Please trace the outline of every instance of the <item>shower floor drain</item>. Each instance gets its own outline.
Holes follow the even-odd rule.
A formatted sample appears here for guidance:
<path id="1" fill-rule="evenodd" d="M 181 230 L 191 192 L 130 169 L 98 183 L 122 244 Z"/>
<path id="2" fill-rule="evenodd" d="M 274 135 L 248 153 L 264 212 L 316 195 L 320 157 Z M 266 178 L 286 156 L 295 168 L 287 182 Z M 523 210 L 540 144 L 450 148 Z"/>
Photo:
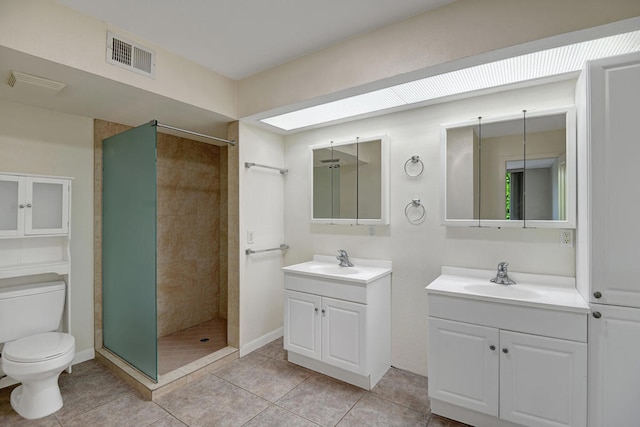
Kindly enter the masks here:
<path id="1" fill-rule="evenodd" d="M 209 338 L 204 338 L 200 339 L 200 342 L 204 343 L 209 341 Z"/>

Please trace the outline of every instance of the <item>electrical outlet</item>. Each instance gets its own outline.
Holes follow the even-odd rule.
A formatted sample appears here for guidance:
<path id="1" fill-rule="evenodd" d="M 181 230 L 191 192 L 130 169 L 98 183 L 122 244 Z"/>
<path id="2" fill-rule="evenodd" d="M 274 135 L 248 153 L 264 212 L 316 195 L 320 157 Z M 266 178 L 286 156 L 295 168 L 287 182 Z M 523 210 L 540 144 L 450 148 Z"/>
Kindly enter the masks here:
<path id="1" fill-rule="evenodd" d="M 573 230 L 561 230 L 560 233 L 560 245 L 566 247 L 573 247 Z"/>
<path id="2" fill-rule="evenodd" d="M 253 244 L 255 241 L 254 237 L 255 231 L 253 230 L 248 230 L 247 233 L 247 244 Z"/>

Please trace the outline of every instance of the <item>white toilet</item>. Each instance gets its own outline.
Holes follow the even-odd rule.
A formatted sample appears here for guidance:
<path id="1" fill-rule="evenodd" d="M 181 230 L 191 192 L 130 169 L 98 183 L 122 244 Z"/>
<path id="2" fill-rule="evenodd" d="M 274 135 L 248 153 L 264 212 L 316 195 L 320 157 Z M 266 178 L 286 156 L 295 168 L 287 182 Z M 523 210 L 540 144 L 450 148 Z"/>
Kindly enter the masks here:
<path id="1" fill-rule="evenodd" d="M 4 343 L 0 360 L 0 368 L 4 373 L 22 384 L 12 391 L 10 402 L 14 410 L 24 418 L 35 419 L 45 417 L 59 410 L 63 404 L 58 384 L 58 375 L 71 364 L 75 354 L 75 341 L 73 336 L 67 333 L 51 332 L 58 330 L 64 309 L 66 284 L 61 281 L 57 281 L 0 288 L 0 343 Z"/>

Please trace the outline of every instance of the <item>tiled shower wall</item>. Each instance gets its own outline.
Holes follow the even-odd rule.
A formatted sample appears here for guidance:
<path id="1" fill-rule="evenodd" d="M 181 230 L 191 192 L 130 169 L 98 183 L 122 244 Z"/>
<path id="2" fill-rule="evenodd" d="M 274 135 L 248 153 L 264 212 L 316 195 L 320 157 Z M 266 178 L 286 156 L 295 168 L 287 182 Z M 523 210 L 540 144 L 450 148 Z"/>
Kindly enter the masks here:
<path id="1" fill-rule="evenodd" d="M 220 300 L 219 271 L 220 259 L 220 147 L 163 134 L 159 134 L 157 149 L 157 183 L 158 301 L 158 336 L 163 336 L 218 317 Z"/>
<path id="2" fill-rule="evenodd" d="M 223 148 L 169 135 L 158 133 L 158 208 L 157 212 L 158 266 L 158 336 L 163 336 L 219 316 L 227 317 L 227 253 L 228 240 L 225 232 L 227 228 L 227 191 L 221 191 L 221 183 L 226 186 L 225 167 L 226 155 Z M 95 119 L 94 123 L 95 173 L 95 242 L 94 277 L 96 348 L 102 347 L 101 246 L 102 140 L 126 130 L 131 127 Z"/>

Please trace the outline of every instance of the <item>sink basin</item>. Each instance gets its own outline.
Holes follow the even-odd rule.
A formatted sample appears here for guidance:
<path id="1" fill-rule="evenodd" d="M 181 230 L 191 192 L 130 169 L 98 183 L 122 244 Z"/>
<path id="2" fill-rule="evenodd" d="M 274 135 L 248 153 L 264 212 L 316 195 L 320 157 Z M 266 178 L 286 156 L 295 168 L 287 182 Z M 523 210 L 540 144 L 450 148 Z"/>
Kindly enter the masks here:
<path id="1" fill-rule="evenodd" d="M 486 284 L 473 284 L 465 285 L 464 288 L 466 291 L 481 295 L 507 298 L 528 299 L 533 299 L 541 296 L 539 293 L 528 289 L 524 289 L 520 288 L 516 285 L 504 285 L 490 283 Z"/>
<path id="2" fill-rule="evenodd" d="M 340 281 L 347 283 L 353 283 L 368 284 L 384 276 L 391 274 L 391 261 L 350 258 L 356 267 L 340 267 L 337 262 L 335 256 L 319 255 L 314 255 L 313 260 L 299 264 L 283 267 L 283 271 L 287 274 L 291 274 L 309 276 L 329 280 L 333 282 Z"/>
<path id="3" fill-rule="evenodd" d="M 566 276 L 559 276 L 514 272 L 512 279 L 518 283 L 514 285 L 503 285 L 490 282 L 490 278 L 495 277 L 495 270 L 486 270 L 443 266 L 441 275 L 429 284 L 426 288 L 427 294 L 436 298 L 441 296 L 485 301 L 504 304 L 546 308 L 550 309 L 583 313 L 588 313 L 590 308 L 576 288 L 575 278 Z"/>
<path id="4" fill-rule="evenodd" d="M 309 266 L 309 269 L 316 272 L 325 274 L 338 275 L 351 275 L 358 274 L 362 271 L 354 267 L 341 267 L 337 265 L 317 264 L 313 264 Z"/>

